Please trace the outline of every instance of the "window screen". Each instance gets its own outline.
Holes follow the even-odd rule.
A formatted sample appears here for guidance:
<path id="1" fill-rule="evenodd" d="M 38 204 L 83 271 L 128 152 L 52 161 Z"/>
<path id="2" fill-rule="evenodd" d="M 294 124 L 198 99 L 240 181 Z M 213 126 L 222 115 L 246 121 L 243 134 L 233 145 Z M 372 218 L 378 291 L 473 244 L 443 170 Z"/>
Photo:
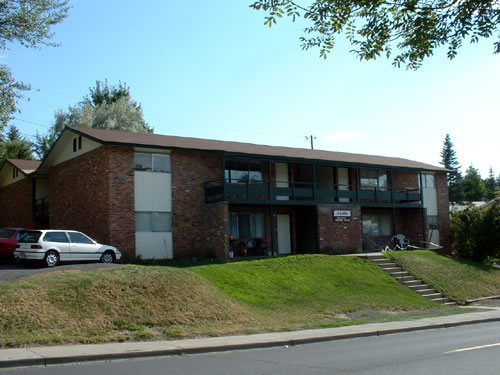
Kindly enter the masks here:
<path id="1" fill-rule="evenodd" d="M 136 212 L 136 232 L 172 232 L 172 214 L 169 212 Z"/>

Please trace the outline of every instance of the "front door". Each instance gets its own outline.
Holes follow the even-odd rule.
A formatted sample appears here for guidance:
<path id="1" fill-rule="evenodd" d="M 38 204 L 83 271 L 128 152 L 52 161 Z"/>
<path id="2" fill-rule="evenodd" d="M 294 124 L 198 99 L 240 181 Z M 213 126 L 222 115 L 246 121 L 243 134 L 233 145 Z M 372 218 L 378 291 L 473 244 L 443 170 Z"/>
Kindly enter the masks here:
<path id="1" fill-rule="evenodd" d="M 277 214 L 277 221 L 278 243 L 278 252 L 280 255 L 287 254 L 291 254 L 291 242 L 290 219 L 290 214 Z"/>

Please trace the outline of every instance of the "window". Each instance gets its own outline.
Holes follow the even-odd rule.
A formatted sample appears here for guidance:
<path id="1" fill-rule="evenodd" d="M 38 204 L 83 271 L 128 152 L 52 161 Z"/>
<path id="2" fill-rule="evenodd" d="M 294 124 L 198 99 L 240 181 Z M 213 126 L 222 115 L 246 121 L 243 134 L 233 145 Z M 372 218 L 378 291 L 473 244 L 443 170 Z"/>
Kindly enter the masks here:
<path id="1" fill-rule="evenodd" d="M 235 238 L 265 238 L 265 218 L 264 214 L 233 213 L 232 212 L 230 216 L 231 224 L 231 235 Z"/>
<path id="2" fill-rule="evenodd" d="M 13 179 L 17 178 L 18 176 L 19 170 L 17 168 L 13 168 Z"/>
<path id="3" fill-rule="evenodd" d="M 19 242 L 32 243 L 37 243 L 42 233 L 43 232 L 37 231 L 26 231 L 19 240 Z"/>
<path id="4" fill-rule="evenodd" d="M 363 215 L 362 219 L 363 229 L 363 234 L 369 236 L 388 236 L 392 234 L 391 216 L 383 214 L 374 214 L 370 215 Z"/>
<path id="5" fill-rule="evenodd" d="M 172 232 L 172 214 L 167 212 L 136 212 L 136 232 Z"/>
<path id="6" fill-rule="evenodd" d="M 169 154 L 162 154 L 140 153 L 135 153 L 135 170 L 142 171 L 146 171 L 162 173 L 171 173 L 171 160 Z"/>
<path id="7" fill-rule="evenodd" d="M 10 239 L 13 235 L 15 231 L 14 229 L 0 229 L 0 238 L 6 239 Z"/>
<path id="8" fill-rule="evenodd" d="M 387 173 L 385 170 L 371 169 L 360 169 L 360 181 L 361 189 L 368 190 L 378 189 L 379 190 L 386 190 L 389 186 L 388 182 Z"/>
<path id="9" fill-rule="evenodd" d="M 434 175 L 430 174 L 424 174 L 422 175 L 423 187 L 426 188 L 435 188 L 435 184 Z"/>
<path id="10" fill-rule="evenodd" d="M 427 217 L 428 221 L 429 229 L 438 229 L 438 216 L 429 216 Z"/>
<path id="11" fill-rule="evenodd" d="M 244 160 L 227 160 L 225 163 L 225 176 L 226 182 L 231 183 L 262 183 L 263 181 L 262 165 L 260 162 Z"/>
<path id="12" fill-rule="evenodd" d="M 54 242 L 65 243 L 69 242 L 65 232 L 47 232 L 44 237 L 43 240 L 49 242 Z"/>
<path id="13" fill-rule="evenodd" d="M 72 243 L 91 244 L 93 244 L 93 241 L 89 238 L 81 233 L 68 232 L 68 234 Z"/>
<path id="14" fill-rule="evenodd" d="M 82 147 L 82 138 L 80 135 L 78 138 L 78 149 L 80 150 Z"/>

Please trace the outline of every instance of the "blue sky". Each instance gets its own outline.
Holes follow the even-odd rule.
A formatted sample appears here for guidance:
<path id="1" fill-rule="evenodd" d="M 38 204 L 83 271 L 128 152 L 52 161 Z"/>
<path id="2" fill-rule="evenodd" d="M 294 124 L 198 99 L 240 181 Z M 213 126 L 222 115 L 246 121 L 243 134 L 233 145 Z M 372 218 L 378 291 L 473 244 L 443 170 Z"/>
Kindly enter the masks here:
<path id="1" fill-rule="evenodd" d="M 472 163 L 486 177 L 491 166 L 497 176 L 500 172 L 500 133 L 499 118 L 500 56 L 492 53 L 495 36 L 472 46 L 466 43 L 454 61 L 447 60 L 444 50 L 437 51 L 417 72 L 394 68 L 385 58 L 372 62 L 361 62 L 349 52 L 350 48 L 341 37 L 328 60 L 319 59 L 319 50 L 301 51 L 299 40 L 304 25 L 285 20 L 271 29 L 263 25 L 264 14 L 248 8 L 251 0 L 140 1 L 136 0 L 73 0 L 69 18 L 53 29 L 60 47 L 31 50 L 15 45 L 3 53 L 0 61 L 10 66 L 16 79 L 30 83 L 33 89 L 20 104 L 21 111 L 13 122 L 27 136 L 45 132 L 52 123 L 55 111 L 75 104 L 83 98 L 95 81 L 108 79 L 110 85 L 123 81 L 130 87 L 133 98 L 142 104 L 145 120 L 154 127 L 155 133 L 295 147 L 310 147 L 304 136 L 313 134 L 318 149 L 401 157 L 437 165 L 445 134 L 450 133 L 463 171 Z"/>

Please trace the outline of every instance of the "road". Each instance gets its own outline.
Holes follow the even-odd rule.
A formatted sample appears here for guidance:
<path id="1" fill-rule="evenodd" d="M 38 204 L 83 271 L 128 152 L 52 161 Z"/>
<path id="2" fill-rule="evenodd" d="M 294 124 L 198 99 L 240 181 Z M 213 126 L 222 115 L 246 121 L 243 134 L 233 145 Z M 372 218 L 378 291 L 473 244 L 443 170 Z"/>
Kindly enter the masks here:
<path id="1" fill-rule="evenodd" d="M 279 375 L 318 374 L 426 374 L 500 374 L 500 323 L 496 322 L 441 329 L 345 340 L 296 346 L 193 355 L 99 362 L 68 365 L 0 370 L 1 375 L 91 375 L 98 374 L 115 375 L 142 374 L 182 375 L 211 374 L 215 375 L 232 374 L 242 375 L 251 374 L 275 374 Z"/>

